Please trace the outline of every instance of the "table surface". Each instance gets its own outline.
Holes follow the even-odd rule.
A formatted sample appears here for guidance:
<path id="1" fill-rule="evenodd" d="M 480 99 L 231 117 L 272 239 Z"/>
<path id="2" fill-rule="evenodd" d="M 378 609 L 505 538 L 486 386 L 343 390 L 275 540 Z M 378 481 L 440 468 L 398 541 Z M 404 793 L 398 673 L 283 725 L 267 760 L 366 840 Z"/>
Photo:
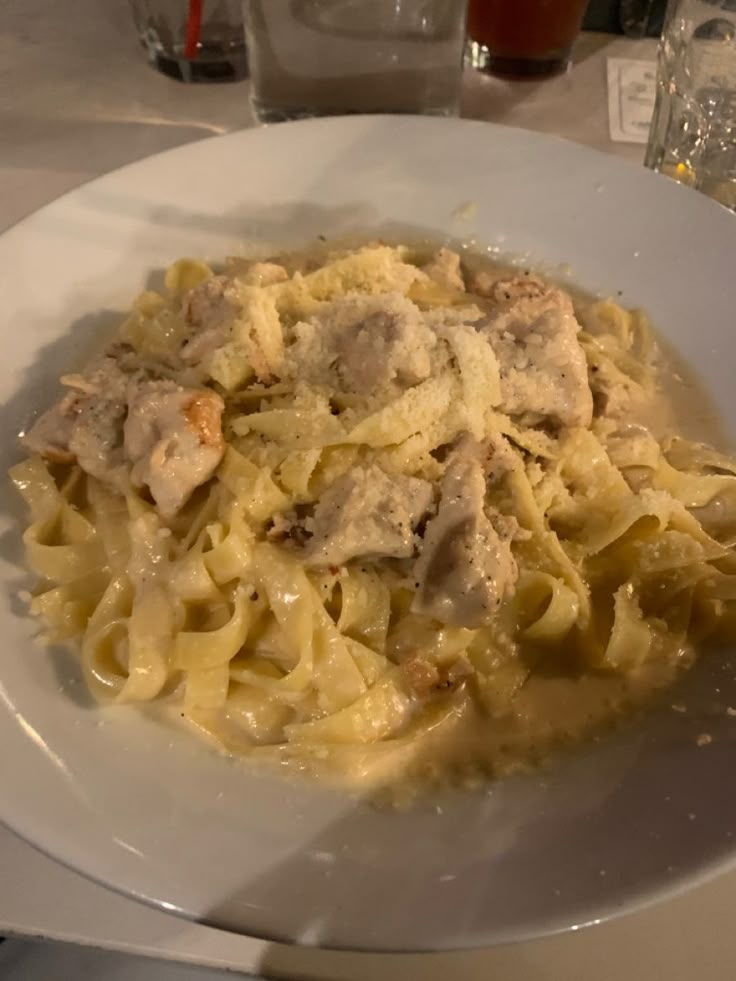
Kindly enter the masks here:
<path id="1" fill-rule="evenodd" d="M 662 905 L 578 932 L 489 950 L 441 955 L 362 955 L 290 948 L 191 924 L 118 896 L 68 871 L 3 830 L 0 834 L 0 932 L 74 942 L 75 946 L 33 945 L 9 941 L 0 947 L 0 978 L 92 977 L 151 978 L 151 965 L 126 955 L 137 954 L 251 972 L 324 981 L 422 976 L 427 981 L 453 974 L 462 978 L 551 979 L 614 981 L 627 976 L 674 981 L 719 981 L 734 972 L 725 966 L 736 961 L 736 932 L 732 927 L 732 911 L 736 906 L 736 873 L 728 874 Z M 51 0 L 5 0 L 0 25 L 0 230 L 60 194 L 99 174 L 163 149 L 255 124 L 248 102 L 248 83 L 187 87 L 157 74 L 146 64 L 134 36 L 126 0 L 76 0 L 70 5 Z M 469 73 L 465 77 L 463 115 L 558 134 L 640 163 L 643 147 L 609 141 L 605 81 L 606 60 L 608 56 L 653 59 L 654 43 L 587 34 L 579 39 L 573 68 L 567 75 L 542 83 L 506 83 Z M 168 981 L 213 978 L 213 972 L 170 964 L 156 967 L 156 977 Z M 124 953 L 101 953 L 99 947 Z"/>

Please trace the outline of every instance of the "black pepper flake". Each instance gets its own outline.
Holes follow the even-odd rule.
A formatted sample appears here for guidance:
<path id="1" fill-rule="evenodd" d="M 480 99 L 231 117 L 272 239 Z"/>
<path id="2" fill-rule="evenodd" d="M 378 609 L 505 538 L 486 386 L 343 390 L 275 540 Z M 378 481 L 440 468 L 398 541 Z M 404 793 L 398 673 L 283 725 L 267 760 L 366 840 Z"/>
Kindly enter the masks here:
<path id="1" fill-rule="evenodd" d="M 258 591 L 254 590 L 251 595 L 250 597 L 251 601 L 257 601 L 259 597 Z"/>

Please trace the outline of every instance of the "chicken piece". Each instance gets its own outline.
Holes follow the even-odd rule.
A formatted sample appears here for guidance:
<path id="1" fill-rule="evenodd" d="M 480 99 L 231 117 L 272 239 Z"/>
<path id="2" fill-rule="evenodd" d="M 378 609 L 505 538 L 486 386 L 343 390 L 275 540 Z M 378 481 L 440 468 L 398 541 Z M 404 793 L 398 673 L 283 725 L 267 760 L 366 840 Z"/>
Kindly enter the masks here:
<path id="1" fill-rule="evenodd" d="M 209 478 L 225 452 L 219 419 L 224 407 L 221 399 L 211 390 L 183 389 L 168 381 L 141 381 L 140 372 L 129 374 L 121 370 L 115 359 L 106 357 L 92 363 L 82 374 L 65 376 L 65 382 L 75 388 L 41 417 L 22 441 L 26 447 L 55 462 L 78 464 L 82 470 L 118 491 L 124 491 L 132 480 L 136 486 L 148 485 L 163 517 L 171 517 L 195 488 Z"/>
<path id="2" fill-rule="evenodd" d="M 431 373 L 430 351 L 436 342 L 431 332 L 425 327 L 415 306 L 403 297 L 395 296 L 389 301 L 380 297 L 369 297 L 356 305 L 363 315 L 337 334 L 336 343 L 338 358 L 338 370 L 346 387 L 360 394 L 367 394 L 394 381 L 402 387 L 408 387 L 428 378 Z"/>
<path id="3" fill-rule="evenodd" d="M 125 414 L 125 394 L 131 376 L 123 371 L 115 357 L 103 356 L 93 360 L 83 372 L 62 376 L 62 383 L 73 390 L 63 396 L 58 403 L 41 416 L 29 432 L 22 437 L 22 442 L 26 447 L 52 461 L 69 464 L 76 462 L 87 473 L 118 489 L 124 484 L 124 460 L 122 450 L 122 427 Z"/>
<path id="4" fill-rule="evenodd" d="M 126 456 L 132 465 L 131 480 L 135 486 L 147 485 L 162 517 L 170 518 L 179 510 L 195 489 L 211 477 L 224 454 L 225 444 L 221 429 L 221 419 L 224 403 L 216 393 L 207 389 L 184 389 L 170 382 L 146 382 L 131 391 L 127 416 L 124 427 L 124 447 Z"/>
<path id="5" fill-rule="evenodd" d="M 471 281 L 472 292 L 480 296 L 492 299 L 498 303 L 524 298 L 541 297 L 549 288 L 541 280 L 531 276 L 521 276 L 510 279 L 500 271 L 484 269 L 476 272 Z"/>
<path id="6" fill-rule="evenodd" d="M 401 390 L 428 378 L 432 371 L 431 353 L 437 346 L 436 334 L 424 323 L 421 311 L 409 300 L 398 292 L 375 296 L 346 296 L 332 303 L 310 321 L 298 324 L 294 329 L 296 340 L 287 353 L 286 372 L 289 376 L 317 385 L 322 385 L 348 393 L 367 395 L 392 387 Z"/>
<path id="7" fill-rule="evenodd" d="M 313 535 L 305 549 L 306 563 L 317 566 L 339 566 L 358 556 L 375 557 L 410 557 L 414 551 L 414 528 L 431 507 L 433 495 L 431 483 L 418 478 L 388 475 L 377 465 L 366 467 L 355 466 L 331 485 L 318 501 L 313 518 Z"/>
<path id="8" fill-rule="evenodd" d="M 260 381 L 271 382 L 279 371 L 283 358 L 283 334 L 274 298 L 249 281 L 251 277 L 233 279 L 223 276 L 217 276 L 204 281 L 188 293 L 184 303 L 185 318 L 194 331 L 181 348 L 180 355 L 183 361 L 190 365 L 203 365 L 212 376 L 226 387 L 230 387 L 217 360 L 231 363 L 227 373 L 228 378 L 236 376 L 241 382 L 247 373 L 254 373 Z M 251 272 L 259 265 L 265 267 L 276 264 L 261 263 L 252 265 Z M 266 278 L 275 273 L 262 272 Z"/>
<path id="9" fill-rule="evenodd" d="M 594 402 L 589 385 L 586 359 L 577 337 L 580 327 L 575 317 L 571 300 L 564 292 L 530 280 L 513 280 L 496 282 L 495 293 L 504 300 L 480 328 L 488 338 L 499 362 L 501 381 L 501 410 L 513 416 L 525 415 L 535 421 L 541 418 L 549 418 L 564 426 L 590 426 Z"/>
<path id="10" fill-rule="evenodd" d="M 76 390 L 77 412 L 75 423 L 69 439 L 69 449 L 74 455 L 78 464 L 85 472 L 118 490 L 124 490 L 127 483 L 127 471 L 123 449 L 123 428 L 126 412 L 127 390 L 141 372 L 131 374 L 123 370 L 119 358 L 106 355 L 91 362 L 81 374 L 62 376 L 62 382 Z"/>
<path id="11" fill-rule="evenodd" d="M 61 377 L 61 383 L 67 387 L 90 396 L 97 396 L 119 402 L 125 401 L 130 378 L 140 369 L 140 361 L 130 349 L 124 344 L 111 345 L 106 354 L 93 359 L 80 373 L 68 374 Z"/>
<path id="12" fill-rule="evenodd" d="M 55 406 L 42 415 L 30 431 L 22 437 L 21 441 L 25 447 L 53 462 L 67 464 L 76 463 L 88 474 L 119 490 L 125 486 L 125 463 L 122 448 L 122 430 L 125 417 L 125 403 L 116 400 L 69 393 Z"/>
<path id="13" fill-rule="evenodd" d="M 191 335 L 184 343 L 180 352 L 182 360 L 189 364 L 198 364 L 210 354 L 224 345 L 229 338 L 236 309 L 225 294 L 229 281 L 225 276 L 215 276 L 204 281 L 187 293 L 183 302 L 183 312 L 185 320 L 194 329 Z"/>
<path id="14" fill-rule="evenodd" d="M 550 292 L 550 287 L 540 280 L 534 277 L 518 277 L 511 279 L 501 279 L 496 281 L 491 290 L 491 296 L 497 303 L 501 304 L 518 300 L 541 298 Z"/>
<path id="15" fill-rule="evenodd" d="M 79 410 L 79 398 L 73 394 L 69 393 L 39 417 L 28 432 L 24 433 L 20 438 L 21 444 L 28 450 L 54 463 L 71 464 L 75 462 L 75 455 L 69 448 L 69 443 Z"/>
<path id="16" fill-rule="evenodd" d="M 441 498 L 437 515 L 430 520 L 425 531 L 421 553 L 414 570 L 417 587 L 411 611 L 451 625 L 475 628 L 491 622 L 504 595 L 512 589 L 517 577 L 517 568 L 508 542 L 499 535 L 484 508 L 486 485 L 479 454 L 471 451 L 471 444 L 467 440 L 451 455 L 441 486 Z"/>
<path id="17" fill-rule="evenodd" d="M 185 320 L 199 330 L 208 329 L 232 317 L 234 310 L 226 298 L 225 292 L 230 280 L 226 277 L 219 275 L 208 278 L 189 291 L 184 297 L 182 307 Z"/>
<path id="18" fill-rule="evenodd" d="M 91 397 L 85 400 L 76 418 L 69 440 L 69 448 L 82 470 L 113 488 L 122 491 L 125 487 L 127 470 L 123 449 L 123 428 L 126 412 L 126 405 L 124 401 L 113 399 Z"/>
<path id="19" fill-rule="evenodd" d="M 428 263 L 423 266 L 423 271 L 438 285 L 449 290 L 465 291 L 465 284 L 461 269 L 460 256 L 456 253 L 443 246 Z"/>

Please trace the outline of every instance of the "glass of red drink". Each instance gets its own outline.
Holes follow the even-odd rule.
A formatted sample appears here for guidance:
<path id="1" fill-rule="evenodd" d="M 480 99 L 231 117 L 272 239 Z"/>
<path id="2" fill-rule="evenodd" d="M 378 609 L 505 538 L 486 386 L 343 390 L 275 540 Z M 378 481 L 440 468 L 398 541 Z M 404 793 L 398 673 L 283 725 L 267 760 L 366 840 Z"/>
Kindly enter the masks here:
<path id="1" fill-rule="evenodd" d="M 541 78 L 561 72 L 567 67 L 573 43 L 581 27 L 588 0 L 470 0 L 468 10 L 468 56 L 473 67 L 507 78 Z"/>

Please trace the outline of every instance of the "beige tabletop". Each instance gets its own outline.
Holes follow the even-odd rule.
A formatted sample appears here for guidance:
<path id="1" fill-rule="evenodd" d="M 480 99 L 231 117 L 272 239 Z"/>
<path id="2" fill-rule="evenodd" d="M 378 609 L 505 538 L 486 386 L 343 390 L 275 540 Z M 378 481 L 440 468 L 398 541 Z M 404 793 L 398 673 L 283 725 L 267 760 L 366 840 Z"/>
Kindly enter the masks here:
<path id="1" fill-rule="evenodd" d="M 731 873 L 659 906 L 581 931 L 517 945 L 459 954 L 410 956 L 360 955 L 289 948 L 188 923 L 120 897 L 71 873 L 0 829 L 0 932 L 71 941 L 83 945 L 267 974 L 312 979 L 437 979 L 453 976 L 465 979 L 617 981 L 622 978 L 715 981 L 733 976 L 736 959 L 736 933 L 731 925 L 736 905 L 736 874 Z M 248 103 L 248 83 L 190 87 L 160 76 L 146 65 L 133 33 L 125 0 L 4 0 L 0 22 L 0 230 L 60 194 L 101 173 L 165 148 L 255 124 Z M 594 35 L 581 37 L 571 73 L 545 83 L 505 83 L 469 73 L 465 79 L 464 115 L 554 133 L 640 163 L 644 149 L 639 145 L 609 142 L 606 103 L 606 59 L 611 56 L 652 60 L 655 44 Z M 154 969 L 92 948 L 16 948 L 0 957 L 0 977 L 170 978 L 174 967 Z M 186 971 L 189 979 L 206 975 Z"/>

